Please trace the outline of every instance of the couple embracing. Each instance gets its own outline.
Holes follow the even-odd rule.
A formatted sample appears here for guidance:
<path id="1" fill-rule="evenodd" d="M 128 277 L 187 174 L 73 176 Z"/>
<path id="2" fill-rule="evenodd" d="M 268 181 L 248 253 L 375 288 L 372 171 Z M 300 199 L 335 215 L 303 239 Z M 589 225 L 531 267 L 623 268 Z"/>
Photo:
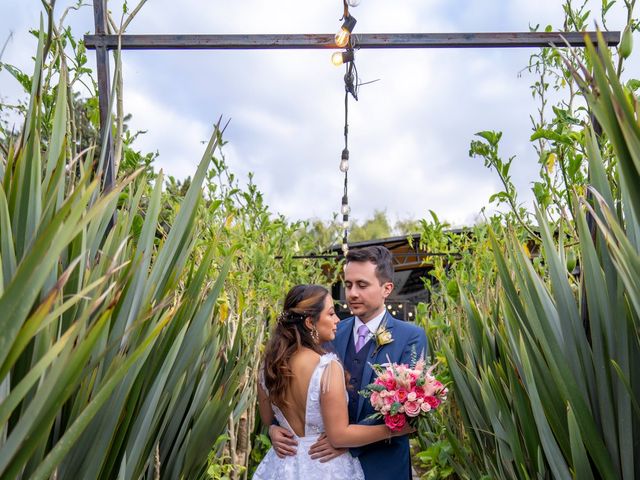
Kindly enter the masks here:
<path id="1" fill-rule="evenodd" d="M 375 379 L 371 364 L 391 362 L 409 364 L 412 352 L 426 355 L 427 341 L 422 329 L 394 318 L 386 311 L 385 301 L 393 289 L 393 266 L 390 252 L 384 247 L 374 246 L 351 251 L 347 254 L 344 277 L 347 302 L 354 316 L 340 321 L 336 314 L 331 296 L 325 288 L 317 285 L 298 285 L 286 295 L 284 307 L 265 352 L 258 390 L 259 407 L 262 421 L 269 426 L 269 434 L 273 445 L 255 472 L 253 479 L 292 479 L 406 480 L 412 478 L 408 434 L 413 431 L 408 427 L 393 432 L 380 420 L 367 419 L 375 412 L 370 403 L 357 393 Z"/>

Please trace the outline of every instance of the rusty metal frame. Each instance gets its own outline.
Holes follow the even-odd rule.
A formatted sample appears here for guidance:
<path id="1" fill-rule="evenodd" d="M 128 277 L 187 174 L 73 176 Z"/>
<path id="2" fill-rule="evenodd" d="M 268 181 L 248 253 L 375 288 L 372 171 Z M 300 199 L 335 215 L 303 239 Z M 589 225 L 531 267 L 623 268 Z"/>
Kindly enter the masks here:
<path id="1" fill-rule="evenodd" d="M 87 35 L 83 38 L 88 49 L 117 49 L 120 39 L 122 50 L 230 50 L 313 49 L 338 49 L 333 34 L 179 34 L 141 34 L 107 35 L 96 31 L 96 35 Z M 374 33 L 354 34 L 354 48 L 359 49 L 450 48 L 538 48 L 553 45 L 563 46 L 567 43 L 575 47 L 585 47 L 585 34 L 595 43 L 596 32 L 506 32 L 484 33 Z M 620 36 L 619 32 L 602 32 L 607 45 L 616 45 L 619 41 Z"/>

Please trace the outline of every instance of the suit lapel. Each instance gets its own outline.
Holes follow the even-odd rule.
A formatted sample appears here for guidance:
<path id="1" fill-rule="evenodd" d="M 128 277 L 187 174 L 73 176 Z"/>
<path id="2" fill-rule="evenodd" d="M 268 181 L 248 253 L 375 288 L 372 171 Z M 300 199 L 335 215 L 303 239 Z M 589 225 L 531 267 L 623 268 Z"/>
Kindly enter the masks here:
<path id="1" fill-rule="evenodd" d="M 364 388 L 372 382 L 374 373 L 371 364 L 377 364 L 386 363 L 387 361 L 386 355 L 390 350 L 392 343 L 383 346 L 378 349 L 376 343 L 375 336 L 372 340 L 373 343 L 371 353 L 368 357 L 364 367 L 361 386 Z M 379 327 L 380 329 L 383 325 L 393 336 L 392 331 L 395 320 L 387 311 Z M 357 416 L 356 418 L 359 418 L 365 401 L 364 397 L 360 396 L 358 405 Z"/>

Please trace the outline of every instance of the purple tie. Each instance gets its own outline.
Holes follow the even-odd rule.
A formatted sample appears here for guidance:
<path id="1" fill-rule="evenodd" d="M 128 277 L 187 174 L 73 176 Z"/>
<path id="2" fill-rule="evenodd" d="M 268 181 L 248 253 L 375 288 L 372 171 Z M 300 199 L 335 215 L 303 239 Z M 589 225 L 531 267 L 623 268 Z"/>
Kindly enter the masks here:
<path id="1" fill-rule="evenodd" d="M 355 347 L 356 353 L 358 353 L 362 348 L 365 344 L 370 333 L 369 329 L 366 325 L 362 325 L 357 329 L 358 336 Z"/>

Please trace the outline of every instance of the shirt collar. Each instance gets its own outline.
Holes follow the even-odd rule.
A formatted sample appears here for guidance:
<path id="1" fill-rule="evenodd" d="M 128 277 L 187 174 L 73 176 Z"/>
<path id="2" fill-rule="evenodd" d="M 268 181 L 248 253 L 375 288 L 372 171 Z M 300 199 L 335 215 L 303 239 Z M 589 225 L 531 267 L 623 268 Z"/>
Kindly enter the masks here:
<path id="1" fill-rule="evenodd" d="M 378 329 L 387 311 L 385 307 L 381 313 L 366 323 L 362 322 L 357 316 L 355 317 L 354 328 L 354 332 L 357 332 L 358 328 L 362 325 L 366 325 L 373 335 Z"/>

